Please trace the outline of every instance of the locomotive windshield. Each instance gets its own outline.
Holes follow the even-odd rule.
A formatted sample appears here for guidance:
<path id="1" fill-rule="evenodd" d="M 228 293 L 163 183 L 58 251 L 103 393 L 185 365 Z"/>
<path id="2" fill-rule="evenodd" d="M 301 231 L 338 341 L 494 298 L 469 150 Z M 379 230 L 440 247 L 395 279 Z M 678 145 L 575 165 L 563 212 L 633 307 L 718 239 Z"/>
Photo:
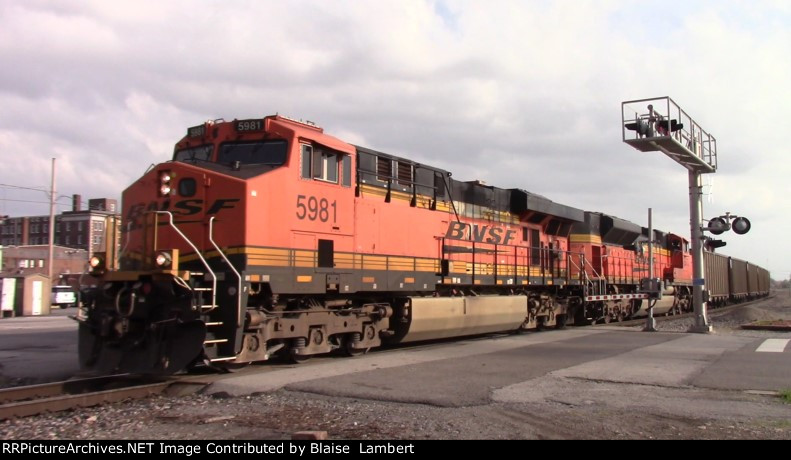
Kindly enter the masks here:
<path id="1" fill-rule="evenodd" d="M 175 155 L 174 160 L 177 161 L 187 162 L 204 161 L 210 161 L 211 156 L 213 149 L 213 145 L 204 145 L 201 146 L 179 150 Z"/>
<path id="2" fill-rule="evenodd" d="M 238 161 L 240 165 L 266 165 L 279 166 L 285 163 L 287 156 L 287 149 L 288 145 L 285 140 L 270 140 L 270 141 L 224 144 L 220 147 L 217 163 L 230 165 Z"/>

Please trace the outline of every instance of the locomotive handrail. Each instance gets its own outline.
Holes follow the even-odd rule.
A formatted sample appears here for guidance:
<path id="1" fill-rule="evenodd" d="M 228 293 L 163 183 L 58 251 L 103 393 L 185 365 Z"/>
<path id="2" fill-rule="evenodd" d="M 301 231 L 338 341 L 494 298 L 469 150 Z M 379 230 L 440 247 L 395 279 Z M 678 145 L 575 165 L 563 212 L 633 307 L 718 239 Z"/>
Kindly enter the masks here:
<path id="1" fill-rule="evenodd" d="M 581 266 L 576 264 L 570 256 L 569 260 L 580 273 L 581 281 L 583 281 L 586 285 L 593 286 L 593 280 L 589 277 L 587 272 L 586 267 L 590 267 L 590 269 L 596 277 L 598 277 L 602 287 L 604 291 L 606 291 L 607 285 L 606 279 L 600 275 L 589 261 L 585 258 L 583 254 L 580 255 Z"/>
<path id="2" fill-rule="evenodd" d="M 169 218 L 169 224 L 175 231 L 195 252 L 195 253 L 208 271 L 212 278 L 212 307 L 216 307 L 216 297 L 217 279 L 216 275 L 198 249 L 189 239 L 185 234 L 178 229 L 174 222 L 173 215 L 170 211 L 149 211 L 158 214 L 166 214 Z"/>
<path id="3" fill-rule="evenodd" d="M 524 271 L 524 277 L 529 278 L 533 276 L 540 278 L 542 283 L 546 283 L 548 278 L 565 280 L 568 284 L 571 280 L 571 265 L 579 268 L 572 260 L 572 252 L 567 250 L 544 247 L 490 243 L 481 243 L 481 241 L 448 239 L 439 236 L 435 237 L 441 244 L 440 253 L 442 259 L 447 260 L 464 262 L 468 265 L 467 273 L 471 278 L 471 283 L 475 284 L 479 276 L 492 276 L 496 285 L 501 279 L 513 276 L 513 284 L 519 284 L 520 277 L 520 271 Z M 513 259 L 511 263 L 503 263 L 496 255 L 504 254 Z M 479 255 L 495 255 L 489 262 L 482 262 L 478 260 Z M 526 250 L 525 254 L 519 254 L 518 249 Z M 533 270 L 538 274 L 532 276 Z"/>
<path id="4" fill-rule="evenodd" d="M 122 258 L 128 248 L 129 244 L 130 237 L 129 234 L 131 231 L 133 223 L 132 221 L 131 221 L 127 223 L 127 228 L 125 234 L 125 238 L 124 245 L 119 252 L 118 257 L 119 261 Z"/>
<path id="5" fill-rule="evenodd" d="M 212 216 L 209 221 L 209 240 L 218 252 L 223 259 L 228 265 L 237 277 L 238 281 L 237 296 L 237 310 L 239 314 L 238 322 L 241 324 L 244 320 L 243 315 L 241 308 L 241 302 L 242 292 L 241 288 L 242 284 L 242 279 L 240 274 L 233 265 L 230 261 L 225 254 L 216 243 L 213 238 L 213 223 L 216 216 Z"/>

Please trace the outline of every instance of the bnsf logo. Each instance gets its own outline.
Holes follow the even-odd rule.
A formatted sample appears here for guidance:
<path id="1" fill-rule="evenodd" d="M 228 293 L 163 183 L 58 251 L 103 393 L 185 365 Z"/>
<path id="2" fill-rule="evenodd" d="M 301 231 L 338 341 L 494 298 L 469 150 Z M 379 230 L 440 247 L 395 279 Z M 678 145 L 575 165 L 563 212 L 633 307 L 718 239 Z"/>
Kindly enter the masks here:
<path id="1" fill-rule="evenodd" d="M 445 238 L 460 240 L 471 240 L 476 242 L 494 244 L 503 244 L 507 245 L 515 240 L 516 231 L 493 226 L 470 224 L 459 222 L 451 222 L 446 233 Z"/>
<path id="2" fill-rule="evenodd" d="M 145 212 L 156 211 L 171 211 L 174 215 L 181 216 L 188 216 L 200 213 L 202 211 L 204 201 L 200 199 L 188 199 L 172 203 L 172 208 L 170 200 L 165 200 L 161 202 L 153 201 L 148 204 L 142 203 L 136 204 L 131 206 L 126 217 L 128 222 L 137 221 Z M 218 199 L 206 210 L 206 215 L 218 214 L 222 209 L 230 209 L 234 208 L 234 203 L 240 201 L 239 199 Z"/>

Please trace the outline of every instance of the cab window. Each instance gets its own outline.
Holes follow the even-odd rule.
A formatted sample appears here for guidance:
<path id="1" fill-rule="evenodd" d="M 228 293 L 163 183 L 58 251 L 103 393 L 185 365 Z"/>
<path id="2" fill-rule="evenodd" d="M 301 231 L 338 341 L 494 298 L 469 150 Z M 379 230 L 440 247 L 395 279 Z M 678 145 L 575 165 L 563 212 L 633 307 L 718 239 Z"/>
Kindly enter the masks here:
<path id="1" fill-rule="evenodd" d="M 175 154 L 174 159 L 176 161 L 187 162 L 206 161 L 210 161 L 211 155 L 213 151 L 213 145 L 205 145 L 201 146 L 195 147 L 180 150 Z"/>
<path id="2" fill-rule="evenodd" d="M 284 164 L 287 156 L 287 142 L 284 140 L 271 140 L 260 142 L 244 142 L 223 144 L 220 149 L 217 162 L 221 164 L 233 164 L 237 162 L 242 165 L 262 165 L 279 166 Z"/>
<path id="3" fill-rule="evenodd" d="M 339 163 L 341 171 L 341 182 L 343 186 L 351 186 L 351 158 L 333 150 L 322 147 L 314 146 L 306 144 L 302 144 L 301 149 L 301 162 L 300 173 L 302 178 L 318 180 L 337 184 L 339 181 Z"/>

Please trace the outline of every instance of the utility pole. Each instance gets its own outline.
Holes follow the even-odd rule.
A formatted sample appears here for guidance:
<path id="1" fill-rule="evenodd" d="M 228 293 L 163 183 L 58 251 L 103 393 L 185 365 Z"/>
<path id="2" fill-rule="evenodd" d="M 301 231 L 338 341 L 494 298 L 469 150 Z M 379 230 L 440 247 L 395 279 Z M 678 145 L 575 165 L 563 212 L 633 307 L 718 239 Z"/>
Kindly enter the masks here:
<path id="1" fill-rule="evenodd" d="M 55 228 L 55 167 L 56 159 L 52 158 L 51 180 L 50 195 L 49 231 L 48 255 L 48 259 L 47 263 L 48 267 L 48 275 L 51 284 L 54 284 L 53 275 L 54 277 L 54 250 Z"/>

